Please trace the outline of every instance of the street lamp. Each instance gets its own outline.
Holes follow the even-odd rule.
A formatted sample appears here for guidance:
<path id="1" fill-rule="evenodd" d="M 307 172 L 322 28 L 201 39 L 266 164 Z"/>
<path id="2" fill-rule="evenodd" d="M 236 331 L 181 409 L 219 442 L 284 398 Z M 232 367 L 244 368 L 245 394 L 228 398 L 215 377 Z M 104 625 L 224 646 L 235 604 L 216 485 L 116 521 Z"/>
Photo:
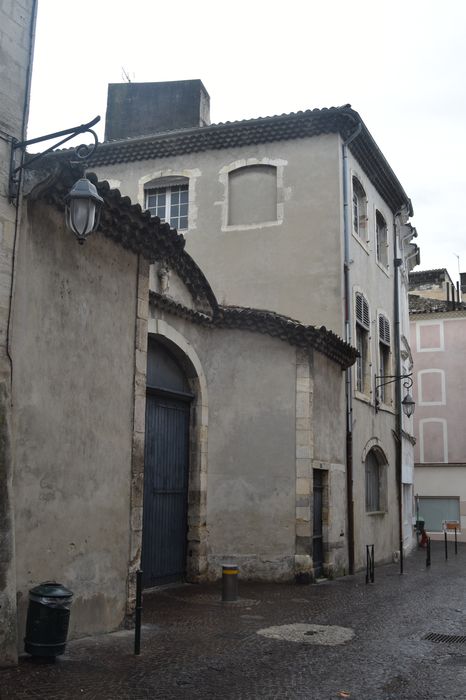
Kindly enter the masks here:
<path id="1" fill-rule="evenodd" d="M 89 234 L 96 230 L 99 224 L 101 208 L 104 200 L 98 195 L 96 187 L 85 177 L 81 177 L 74 185 L 65 199 L 66 205 L 66 224 L 71 231 L 75 234 L 80 244 L 83 244 Z"/>
<path id="2" fill-rule="evenodd" d="M 404 398 L 401 403 L 402 403 L 403 411 L 408 418 L 412 416 L 414 412 L 415 408 L 415 402 L 413 398 L 409 392 L 408 392 Z"/>
<path id="3" fill-rule="evenodd" d="M 10 162 L 10 177 L 9 194 L 10 202 L 17 203 L 20 181 L 20 174 L 26 164 L 22 162 L 25 150 L 28 145 L 64 136 L 62 140 L 40 153 L 29 158 L 27 162 L 28 166 L 67 141 L 79 134 L 87 132 L 92 133 L 95 142 L 91 146 L 81 145 L 74 149 L 74 154 L 84 169 L 85 163 L 93 154 L 98 144 L 97 136 L 91 127 L 100 121 L 99 115 L 89 123 L 22 142 L 13 139 Z M 100 219 L 100 212 L 104 200 L 99 195 L 96 188 L 84 175 L 73 186 L 65 199 L 66 207 L 66 225 L 75 235 L 80 244 L 84 243 L 88 235 L 97 229 Z M 16 166 L 16 155 L 18 151 L 21 153 L 20 164 Z"/>
<path id="4" fill-rule="evenodd" d="M 381 402 L 379 396 L 379 389 L 391 383 L 398 381 L 403 380 L 403 387 L 408 390 L 413 386 L 412 372 L 411 374 L 401 375 L 375 375 L 375 410 L 377 414 Z M 415 402 L 411 394 L 407 390 L 407 394 L 401 402 L 404 414 L 409 418 L 413 415 L 415 408 Z"/>

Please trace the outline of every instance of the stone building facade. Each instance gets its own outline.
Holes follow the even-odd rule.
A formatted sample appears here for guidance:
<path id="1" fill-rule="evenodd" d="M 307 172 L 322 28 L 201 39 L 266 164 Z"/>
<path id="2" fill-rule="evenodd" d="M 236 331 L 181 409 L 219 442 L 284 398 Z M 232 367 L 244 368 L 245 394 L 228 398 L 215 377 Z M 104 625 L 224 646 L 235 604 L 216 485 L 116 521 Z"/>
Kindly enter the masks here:
<path id="1" fill-rule="evenodd" d="M 442 271 L 442 279 L 451 279 L 445 270 L 428 270 L 411 277 L 410 311 L 411 329 L 411 344 L 415 368 L 414 396 L 416 401 L 415 430 L 417 441 L 415 452 L 415 488 L 417 517 L 425 520 L 426 529 L 434 540 L 443 537 L 443 521 L 458 522 L 458 538 L 466 542 L 466 436 L 463 428 L 464 400 L 466 385 L 464 370 L 464 354 L 466 350 L 466 304 L 452 299 L 452 293 L 444 289 L 443 298 L 439 298 L 434 287 L 434 296 L 429 298 L 425 285 Z"/>
<path id="2" fill-rule="evenodd" d="M 2 68 L 0 86 L 0 312 L 0 663 L 13 663 L 16 659 L 16 592 L 13 490 L 13 468 L 11 434 L 11 384 L 15 369 L 11 351 L 11 317 L 15 251 L 18 232 L 18 224 L 21 213 L 21 198 L 11 203 L 9 176 L 11 145 L 13 140 L 21 141 L 25 139 L 28 113 L 36 12 L 37 3 L 33 0 L 16 1 L 0 0 L 0 60 Z"/>
<path id="3" fill-rule="evenodd" d="M 317 545 L 321 545 L 320 567 L 342 574 L 348 566 L 345 536 L 344 452 L 341 373 L 355 361 L 356 352 L 329 330 L 304 325 L 280 315 L 247 308 L 220 305 L 202 271 L 184 249 L 185 239 L 105 183 L 93 179 L 104 202 L 99 231 L 80 246 L 64 225 L 64 200 L 78 174 L 53 156 L 43 160 L 45 170 L 31 173 L 25 194 L 18 246 L 11 351 L 15 367 L 13 390 L 14 518 L 9 529 L 16 542 L 15 589 L 19 609 L 4 612 L 6 623 L 18 625 L 18 639 L 23 638 L 29 588 L 45 579 L 56 579 L 74 591 L 70 633 L 72 637 L 115 630 L 134 612 L 135 572 L 145 560 L 148 587 L 173 578 L 193 581 L 219 578 L 222 563 L 234 557 L 246 577 L 280 580 L 309 579 L 317 572 Z M 311 524 L 312 473 L 329 464 L 333 467 L 328 487 L 335 497 L 319 504 L 325 544 L 314 542 Z M 164 482 L 153 502 L 161 461 L 171 475 L 178 467 L 179 444 L 186 445 L 182 487 Z M 168 559 L 153 563 L 151 555 L 162 532 L 167 535 L 164 552 Z M 166 446 L 154 464 L 151 445 Z M 187 417 L 183 429 L 178 430 L 181 412 Z M 173 562 L 176 551 L 181 557 L 180 569 Z M 181 511 L 173 505 L 178 494 Z M 165 521 L 156 520 L 163 509 Z"/>
<path id="4" fill-rule="evenodd" d="M 378 561 L 390 560 L 400 548 L 409 549 L 412 541 L 412 425 L 401 414 L 402 387 L 397 382 L 375 389 L 387 376 L 409 371 L 410 358 L 407 304 L 407 273 L 418 260 L 418 247 L 411 241 L 416 234 L 408 219 L 413 211 L 408 197 L 357 112 L 349 106 L 214 125 L 196 115 L 189 128 L 159 131 L 158 114 L 144 103 L 139 104 L 145 120 L 138 135 L 126 139 L 124 131 L 111 132 L 122 139 L 103 144 L 94 164 L 97 172 L 157 216 L 168 219 L 186 235 L 187 248 L 205 272 L 219 301 L 231 305 L 251 305 L 295 318 L 304 323 L 323 325 L 359 348 L 361 359 L 346 375 L 340 410 L 346 411 L 347 453 L 345 463 L 349 516 L 345 533 L 348 539 L 351 570 L 365 565 L 365 545 L 374 543 Z M 111 104 L 107 113 L 108 125 L 115 119 Z M 129 85 L 120 88 L 130 94 L 139 88 Z M 156 93 L 162 86 L 158 83 L 151 86 Z M 125 124 L 120 113 L 118 124 Z"/>

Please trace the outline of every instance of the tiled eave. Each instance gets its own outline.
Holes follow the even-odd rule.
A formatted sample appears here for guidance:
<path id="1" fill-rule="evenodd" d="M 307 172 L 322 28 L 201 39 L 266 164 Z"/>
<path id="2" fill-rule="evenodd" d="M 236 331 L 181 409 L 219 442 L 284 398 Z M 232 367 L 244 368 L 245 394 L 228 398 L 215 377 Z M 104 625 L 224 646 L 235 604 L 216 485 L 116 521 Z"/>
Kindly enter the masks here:
<path id="1" fill-rule="evenodd" d="M 341 107 L 333 107 L 234 122 L 229 122 L 107 142 L 100 144 L 92 159 L 92 168 L 130 162 L 173 157 L 184 154 L 242 147 L 273 142 L 300 139 L 326 134 L 340 134 L 343 139 L 347 139 L 361 123 L 361 132 L 350 144 L 350 150 L 380 194 L 394 212 L 406 205 L 411 212 L 411 203 L 399 181 L 359 115 L 349 105 Z"/>
<path id="2" fill-rule="evenodd" d="M 212 316 L 216 312 L 217 302 L 209 283 L 200 269 L 185 249 L 185 238 L 166 223 L 162 223 L 158 217 L 151 217 L 150 213 L 142 210 L 139 204 L 133 204 L 129 197 L 122 196 L 118 189 L 112 189 L 107 181 L 98 181 L 96 175 L 91 173 L 86 176 L 96 187 L 99 194 L 104 200 L 98 229 L 95 235 L 102 234 L 128 250 L 141 255 L 151 263 L 158 261 L 164 262 L 177 273 L 188 289 L 197 306 Z M 59 165 L 47 182 L 47 186 L 39 185 L 31 190 L 30 197 L 36 199 L 42 199 L 64 213 L 65 197 L 81 173 L 74 170 L 68 163 Z"/>
<path id="3" fill-rule="evenodd" d="M 276 313 L 268 311 L 242 307 L 219 306 L 217 312 L 212 318 L 202 313 L 178 303 L 170 298 L 151 291 L 150 300 L 154 306 L 171 314 L 210 328 L 233 329 L 243 330 L 265 334 L 282 340 L 298 347 L 313 348 L 331 359 L 345 369 L 354 363 L 358 355 L 357 350 L 340 339 L 337 335 L 323 327 L 308 326 Z"/>
<path id="4" fill-rule="evenodd" d="M 445 317 L 452 318 L 462 317 L 466 316 L 466 304 L 462 302 L 461 303 L 439 299 L 430 298 L 410 293 L 409 296 L 409 312 L 410 316 L 432 316 L 432 314 L 441 314 Z"/>

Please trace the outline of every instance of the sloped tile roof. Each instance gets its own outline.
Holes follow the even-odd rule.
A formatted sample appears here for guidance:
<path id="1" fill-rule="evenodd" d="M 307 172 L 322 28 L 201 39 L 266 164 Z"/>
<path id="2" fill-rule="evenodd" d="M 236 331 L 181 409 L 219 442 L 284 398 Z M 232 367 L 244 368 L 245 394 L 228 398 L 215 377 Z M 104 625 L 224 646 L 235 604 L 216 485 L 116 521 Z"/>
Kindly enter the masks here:
<path id="1" fill-rule="evenodd" d="M 303 324 L 295 320 L 274 312 L 245 307 L 229 306 L 219 306 L 216 314 L 211 318 L 205 314 L 192 310 L 168 297 L 152 291 L 150 295 L 151 302 L 157 307 L 177 316 L 188 319 L 193 322 L 202 325 L 215 328 L 247 330 L 264 334 L 277 338 L 299 347 L 311 347 L 328 357 L 345 369 L 354 363 L 358 355 L 357 350 L 342 340 L 335 334 L 323 326 L 319 328 Z"/>
<path id="2" fill-rule="evenodd" d="M 394 212 L 406 204 L 412 214 L 412 206 L 409 198 L 360 116 L 349 104 L 341 107 L 333 107 L 232 122 L 228 122 L 106 142 L 100 144 L 92 158 L 92 167 L 110 165 L 134 161 L 151 160 L 185 154 L 297 139 L 338 132 L 345 140 L 361 125 L 361 131 L 351 143 L 349 148 L 381 195 Z"/>
<path id="3" fill-rule="evenodd" d="M 428 298 L 411 293 L 409 295 L 409 311 L 410 315 L 434 313 L 445 313 L 453 311 L 466 311 L 466 304 L 463 302 L 454 302 L 440 299 Z"/>
<path id="4" fill-rule="evenodd" d="M 162 223 L 158 217 L 151 217 L 150 212 L 142 210 L 139 204 L 133 204 L 130 198 L 122 195 L 118 189 L 112 189 L 107 181 L 99 181 L 95 174 L 90 173 L 86 176 L 96 187 L 99 194 L 104 200 L 105 204 L 102 208 L 98 232 L 113 240 L 123 247 L 143 256 L 150 262 L 164 261 L 178 274 L 199 306 L 210 314 L 215 314 L 218 306 L 214 293 L 200 268 L 185 250 L 185 238 L 166 223 Z M 40 186 L 31 192 L 31 196 L 40 197 L 61 211 L 65 210 L 65 197 L 74 183 L 81 175 L 80 170 L 74 170 L 70 163 L 64 164 L 55 162 L 56 169 L 46 186 Z"/>

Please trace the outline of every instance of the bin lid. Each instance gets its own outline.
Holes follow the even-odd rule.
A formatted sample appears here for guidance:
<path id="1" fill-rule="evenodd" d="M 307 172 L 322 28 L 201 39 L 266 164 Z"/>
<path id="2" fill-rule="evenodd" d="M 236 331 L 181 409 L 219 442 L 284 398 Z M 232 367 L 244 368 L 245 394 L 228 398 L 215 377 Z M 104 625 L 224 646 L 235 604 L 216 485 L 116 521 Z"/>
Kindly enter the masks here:
<path id="1" fill-rule="evenodd" d="M 61 584 L 56 582 L 48 581 L 40 584 L 29 591 L 31 595 L 32 594 L 37 596 L 53 598 L 65 598 L 72 597 L 73 593 L 68 589 Z"/>

